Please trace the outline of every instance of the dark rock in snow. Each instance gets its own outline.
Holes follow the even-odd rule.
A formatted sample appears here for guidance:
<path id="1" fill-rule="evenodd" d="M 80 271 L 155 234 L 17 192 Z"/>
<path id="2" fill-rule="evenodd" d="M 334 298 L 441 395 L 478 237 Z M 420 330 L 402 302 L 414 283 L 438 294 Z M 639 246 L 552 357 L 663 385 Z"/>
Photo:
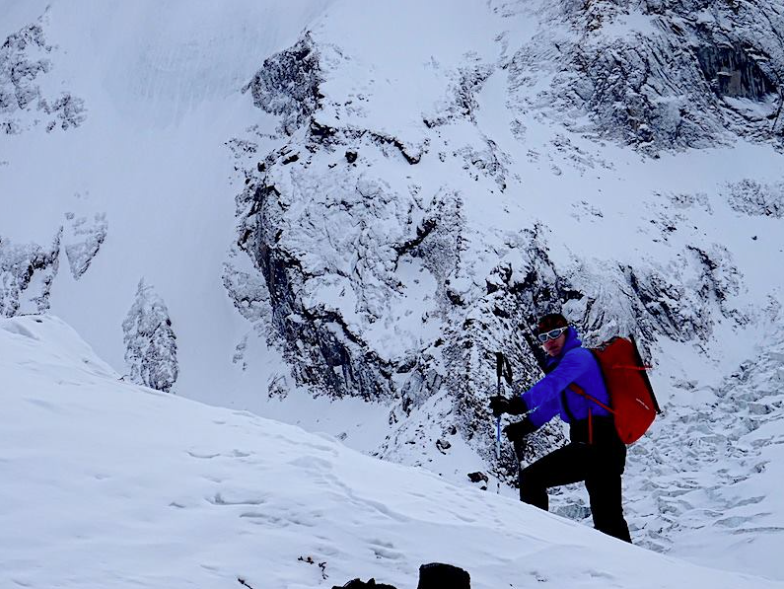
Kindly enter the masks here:
<path id="1" fill-rule="evenodd" d="M 243 89 L 243 93 L 250 90 L 255 105 L 267 112 L 276 115 L 281 115 L 281 131 L 290 135 L 318 109 L 320 100 L 319 84 L 321 83 L 319 58 L 309 33 L 305 33 L 302 39 L 294 46 L 270 57 L 264 61 L 263 66 Z"/>
<path id="2" fill-rule="evenodd" d="M 470 589 L 470 576 L 468 572 L 458 567 L 452 565 L 440 563 L 421 564 L 419 572 L 419 581 L 416 589 Z"/>
<path id="3" fill-rule="evenodd" d="M 481 482 L 488 483 L 489 480 L 487 475 L 482 472 L 474 472 L 467 475 L 469 479 L 472 483 L 477 483 Z"/>
<path id="4" fill-rule="evenodd" d="M 376 582 L 374 578 L 369 579 L 366 583 L 357 578 L 347 582 L 347 583 L 342 586 L 333 586 L 333 589 L 397 589 L 390 585 Z"/>

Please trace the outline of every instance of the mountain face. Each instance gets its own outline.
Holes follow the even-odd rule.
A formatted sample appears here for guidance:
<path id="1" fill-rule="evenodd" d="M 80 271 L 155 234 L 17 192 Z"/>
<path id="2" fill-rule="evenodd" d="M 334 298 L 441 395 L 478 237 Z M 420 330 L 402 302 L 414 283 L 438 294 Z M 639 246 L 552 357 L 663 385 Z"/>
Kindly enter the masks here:
<path id="1" fill-rule="evenodd" d="M 238 246 L 249 255 L 267 288 L 260 296 L 271 305 L 272 327 L 283 346 L 297 382 L 338 398 L 351 393 L 367 399 L 399 399 L 404 414 L 441 390 L 449 390 L 461 430 L 469 439 L 487 423 L 487 413 L 475 394 L 492 382 L 493 351 L 504 350 L 516 363 L 517 374 L 537 373 L 526 335 L 537 314 L 564 308 L 593 342 L 618 332 L 639 336 L 649 346 L 659 335 L 682 341 L 708 338 L 717 318 L 744 325 L 749 319 L 727 301 L 741 291 L 742 275 L 725 245 L 687 241 L 666 267 L 605 259 L 600 276 L 579 258 L 571 269 L 552 262 L 542 225 L 533 223 L 510 236 L 478 235 L 477 223 L 494 218 L 490 212 L 477 219 L 467 209 L 467 198 L 492 202 L 507 191 L 516 159 L 477 123 L 478 110 L 501 110 L 515 121 L 506 131 L 525 145 L 524 116 L 564 130 L 550 144 L 577 159 L 582 152 L 566 133 L 583 138 L 616 140 L 646 156 L 659 157 L 659 151 L 722 145 L 738 134 L 780 145 L 780 128 L 771 121 L 781 105 L 776 82 L 782 49 L 749 46 L 743 34 L 725 32 L 730 11 L 684 4 L 595 2 L 586 4 L 558 3 L 536 12 L 530 2 L 498 6 L 501 23 L 537 17 L 562 26 L 535 30 L 528 42 L 514 47 L 509 32 L 498 32 L 496 60 L 478 58 L 450 73 L 454 81 L 445 88 L 448 98 L 432 112 L 406 112 L 413 123 L 395 135 L 368 124 L 368 98 L 352 85 L 373 87 L 375 79 L 343 80 L 347 69 L 356 74 L 355 58 L 307 33 L 294 46 L 268 58 L 246 88 L 257 107 L 281 119 L 277 131 L 285 143 L 245 169 L 246 187 L 236 200 L 240 218 Z M 448 175 L 452 166 L 460 166 L 480 187 L 481 197 L 444 183 L 429 188 L 433 174 Z M 711 205 L 699 195 L 664 195 L 673 211 Z M 480 104 L 478 97 L 491 78 L 506 87 L 502 100 Z M 736 108 L 742 100 L 771 111 L 764 121 L 746 117 Z M 686 217 L 675 213 L 675 219 L 653 219 L 664 241 Z M 728 187 L 744 204 L 755 199 L 748 179 Z M 752 15 L 767 17 L 767 33 L 775 28 L 774 10 L 763 4 Z M 458 129 L 467 136 L 457 146 L 446 139 Z M 414 311 L 401 302 L 413 298 L 427 303 Z M 738 22 L 756 21 L 744 6 Z M 587 213 L 602 218 L 603 212 L 584 203 Z M 579 167 L 594 166 L 588 153 Z M 392 346 L 390 332 L 405 337 Z M 487 264 L 494 251 L 501 264 Z"/>
<path id="2" fill-rule="evenodd" d="M 431 469 L 466 485 L 472 471 L 514 485 L 517 466 L 508 448 L 495 464 L 495 424 L 487 410 L 487 397 L 496 392 L 495 353 L 509 357 L 516 383 L 504 391 L 524 390 L 541 377 L 530 330 L 539 314 L 564 311 L 590 346 L 618 334 L 637 337 L 665 411 L 649 436 L 631 448 L 625 485 L 631 533 L 644 545 L 710 562 L 696 535 L 714 518 L 711 533 L 725 539 L 752 538 L 759 555 L 782 537 L 769 519 L 784 512 L 769 495 L 746 503 L 744 480 L 772 481 L 764 453 L 776 443 L 780 404 L 776 399 L 778 344 L 766 338 L 781 331 L 782 278 L 775 268 L 783 249 L 784 179 L 781 175 L 784 11 L 774 1 L 525 1 L 455 5 L 446 2 L 377 6 L 323 1 L 306 8 L 243 3 L 224 10 L 141 3 L 134 10 L 107 6 L 86 16 L 62 6 L 0 5 L 11 16 L 0 54 L 0 123 L 4 132 L 0 168 L 6 214 L 0 228 L 0 312 L 5 316 L 52 311 L 67 318 L 121 372 L 148 386 L 325 430 L 366 453 Z M 531 438 L 528 461 L 564 442 L 564 429 L 554 422 Z M 577 520 L 588 515 L 580 489 L 555 493 L 553 510 Z M 776 564 L 753 562 L 775 576 Z"/>

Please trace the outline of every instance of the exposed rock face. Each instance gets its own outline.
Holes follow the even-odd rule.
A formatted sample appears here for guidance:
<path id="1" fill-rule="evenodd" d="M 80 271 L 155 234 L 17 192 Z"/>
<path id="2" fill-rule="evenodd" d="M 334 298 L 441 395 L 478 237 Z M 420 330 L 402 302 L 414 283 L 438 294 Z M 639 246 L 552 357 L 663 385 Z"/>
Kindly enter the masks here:
<path id="1" fill-rule="evenodd" d="M 773 94 L 778 94 L 778 87 L 772 83 L 756 61 L 741 47 L 730 44 L 722 45 L 714 43 L 697 48 L 696 54 L 706 79 L 716 94 L 722 97 L 745 98 L 756 101 L 763 101 Z"/>
<path id="2" fill-rule="evenodd" d="M 49 298 L 51 286 L 59 268 L 59 259 L 62 231 L 59 231 L 50 248 L 43 248 L 37 244 L 15 245 L 0 236 L 0 316 L 9 317 L 23 314 L 45 313 L 49 308 Z"/>
<path id="3" fill-rule="evenodd" d="M 167 307 L 161 297 L 155 293 L 152 287 L 145 285 L 143 278 L 139 283 L 134 303 L 122 325 L 124 334 L 124 342 L 126 347 L 125 360 L 130 370 L 130 377 L 133 382 L 161 391 L 170 392 L 177 379 L 179 371 L 176 339 Z"/>
<path id="4" fill-rule="evenodd" d="M 8 36 L 0 48 L 0 130 L 7 134 L 16 134 L 43 122 L 48 133 L 58 127 L 63 130 L 79 126 L 85 119 L 85 110 L 83 100 L 66 91 L 58 96 L 45 96 L 41 89 L 39 77 L 48 74 L 52 69 L 52 63 L 47 57 L 54 49 L 45 42 L 44 27 L 46 15 L 35 24 L 28 25 L 12 35 Z M 26 113 L 30 112 L 38 113 L 33 117 Z M 43 121 L 39 121 L 42 112 L 45 116 Z"/>
<path id="5" fill-rule="evenodd" d="M 518 104 L 539 110 L 581 132 L 622 141 L 653 155 L 663 149 L 711 146 L 737 135 L 781 142 L 783 123 L 780 119 L 784 73 L 784 17 L 772 2 L 715 3 L 702 0 L 627 0 L 620 2 L 596 0 L 583 3 L 564 1 L 552 4 L 547 15 L 562 25 L 553 31 L 571 30 L 571 35 L 541 31 L 533 43 L 521 47 L 507 64 L 511 87 L 516 90 Z M 536 78 L 551 76 L 551 87 L 532 96 L 527 90 Z M 586 113 L 590 115 L 590 125 L 578 121 Z M 561 65 L 553 70 L 554 55 Z M 518 9 L 509 16 L 519 17 Z"/>
<path id="6" fill-rule="evenodd" d="M 308 118 L 319 106 L 320 95 L 318 88 L 320 81 L 320 69 L 318 55 L 314 48 L 310 35 L 306 34 L 295 46 L 267 59 L 252 80 L 243 88 L 243 92 L 250 90 L 255 105 L 269 113 L 281 116 L 281 129 L 285 134 L 290 134 L 305 122 Z"/>
<path id="7" fill-rule="evenodd" d="M 54 281 L 58 273 L 61 249 L 65 251 L 71 271 L 75 279 L 80 278 L 88 268 L 106 236 L 106 223 L 104 215 L 96 215 L 92 222 L 85 217 L 76 218 L 70 213 L 65 216 L 70 223 L 65 230 L 61 226 L 50 247 L 43 247 L 37 244 L 15 244 L 0 236 L 0 316 L 9 317 L 18 315 L 44 313 L 48 311 L 50 306 L 50 292 Z"/>

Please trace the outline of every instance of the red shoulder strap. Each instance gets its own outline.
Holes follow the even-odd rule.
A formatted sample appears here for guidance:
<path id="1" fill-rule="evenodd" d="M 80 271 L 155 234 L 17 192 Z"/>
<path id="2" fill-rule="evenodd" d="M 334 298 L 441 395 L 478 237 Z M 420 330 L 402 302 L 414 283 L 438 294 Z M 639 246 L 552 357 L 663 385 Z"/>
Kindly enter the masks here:
<path id="1" fill-rule="evenodd" d="M 580 387 L 576 383 L 572 383 L 566 388 L 568 388 L 577 394 L 582 396 L 590 400 L 606 410 L 612 414 L 616 413 L 611 407 L 592 396 L 588 394 Z"/>

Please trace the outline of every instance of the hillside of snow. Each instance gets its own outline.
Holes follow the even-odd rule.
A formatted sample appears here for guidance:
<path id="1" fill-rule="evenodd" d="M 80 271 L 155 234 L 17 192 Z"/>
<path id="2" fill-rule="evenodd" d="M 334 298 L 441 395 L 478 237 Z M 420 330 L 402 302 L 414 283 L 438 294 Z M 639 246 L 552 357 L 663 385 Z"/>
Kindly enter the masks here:
<path id="1" fill-rule="evenodd" d="M 784 277 L 778 270 L 784 250 L 783 118 L 784 12 L 775 0 L 722 3 L 694 0 L 418 2 L 366 3 L 346 0 L 209 2 L 0 0 L 0 317 L 53 313 L 69 322 L 124 381 L 330 434 L 352 449 L 398 463 L 425 467 L 469 492 L 503 482 L 501 494 L 514 499 L 515 463 L 506 446 L 500 470 L 494 461 L 494 430 L 485 399 L 495 389 L 494 352 L 506 352 L 521 388 L 541 377 L 528 341 L 530 324 L 540 313 L 562 309 L 592 344 L 617 333 L 636 335 L 654 368 L 651 376 L 665 412 L 648 436 L 631 448 L 624 483 L 626 515 L 636 544 L 701 564 L 784 579 L 776 553 L 784 538 L 784 507 L 775 491 L 784 418 L 781 398 Z M 584 491 L 579 486 L 554 493 L 553 511 L 590 526 Z M 564 441 L 564 429 L 553 424 L 532 441 L 527 462 Z M 470 483 L 468 473 L 483 473 L 488 482 Z"/>
<path id="2" fill-rule="evenodd" d="M 0 577 L 3 587 L 83 589 L 139 588 L 240 587 L 239 579 L 253 587 L 300 589 L 339 586 L 350 579 L 372 577 L 401 589 L 415 587 L 419 564 L 438 561 L 456 564 L 469 571 L 473 589 L 536 586 L 670 588 L 784 587 L 781 582 L 703 568 L 626 544 L 509 499 L 451 483 L 421 469 L 392 464 L 351 451 L 332 438 L 244 412 L 215 408 L 124 382 L 67 324 L 52 316 L 0 319 L 0 370 L 4 380 L 0 426 L 4 441 L 1 453 Z"/>

